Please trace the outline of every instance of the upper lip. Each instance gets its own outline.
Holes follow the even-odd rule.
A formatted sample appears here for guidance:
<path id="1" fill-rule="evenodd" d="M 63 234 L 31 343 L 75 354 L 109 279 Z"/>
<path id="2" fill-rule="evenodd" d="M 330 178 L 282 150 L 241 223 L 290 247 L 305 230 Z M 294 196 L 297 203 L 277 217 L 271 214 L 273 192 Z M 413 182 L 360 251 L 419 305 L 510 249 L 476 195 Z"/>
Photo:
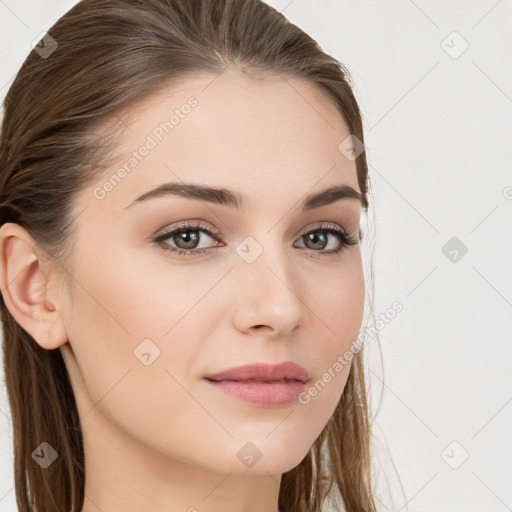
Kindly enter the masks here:
<path id="1" fill-rule="evenodd" d="M 211 380 L 219 381 L 223 380 L 240 381 L 256 380 L 259 381 L 279 381 L 284 379 L 289 380 L 297 380 L 303 382 L 307 382 L 308 378 L 308 373 L 303 367 L 291 361 L 288 361 L 278 364 L 256 363 L 234 367 L 218 373 L 208 375 L 204 378 Z"/>

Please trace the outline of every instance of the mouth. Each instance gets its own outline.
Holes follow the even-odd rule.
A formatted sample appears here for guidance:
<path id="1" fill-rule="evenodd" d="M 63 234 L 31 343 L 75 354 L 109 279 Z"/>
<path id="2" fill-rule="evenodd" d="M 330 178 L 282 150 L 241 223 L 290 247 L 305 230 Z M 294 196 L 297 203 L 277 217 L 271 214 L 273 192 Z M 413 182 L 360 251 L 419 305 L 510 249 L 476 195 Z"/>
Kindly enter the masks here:
<path id="1" fill-rule="evenodd" d="M 205 379 L 212 382 L 231 382 L 250 383 L 254 382 L 269 383 L 281 383 L 296 382 L 305 383 L 308 381 L 304 379 L 295 379 L 285 378 L 277 380 L 259 379 L 255 378 L 241 379 L 215 379 L 206 377 Z"/>
<path id="2" fill-rule="evenodd" d="M 303 367 L 291 361 L 287 361 L 279 364 L 258 363 L 234 367 L 215 374 L 205 376 L 204 380 L 210 388 L 224 395 L 255 406 L 269 408 L 289 405 L 297 401 L 299 395 L 305 390 L 306 384 L 309 380 L 309 375 Z"/>
<path id="3" fill-rule="evenodd" d="M 278 364 L 256 363 L 234 367 L 217 373 L 205 376 L 205 378 L 211 381 L 256 382 L 276 383 L 299 382 L 305 383 L 309 380 L 309 376 L 306 370 L 301 366 L 291 361 L 287 361 Z"/>
<path id="4" fill-rule="evenodd" d="M 287 406 L 297 402 L 300 394 L 306 390 L 306 383 L 293 379 L 286 379 L 270 381 L 250 379 L 242 380 L 221 380 L 205 379 L 207 386 L 214 391 L 219 392 L 224 396 L 240 401 L 253 406 L 264 408 L 273 408 Z"/>

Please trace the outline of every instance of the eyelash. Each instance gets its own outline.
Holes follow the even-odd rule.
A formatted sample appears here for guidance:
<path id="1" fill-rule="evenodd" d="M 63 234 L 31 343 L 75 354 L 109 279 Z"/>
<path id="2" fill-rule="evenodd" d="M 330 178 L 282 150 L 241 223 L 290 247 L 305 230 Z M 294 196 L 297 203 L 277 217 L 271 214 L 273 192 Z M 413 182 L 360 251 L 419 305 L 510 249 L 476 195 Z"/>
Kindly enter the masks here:
<path id="1" fill-rule="evenodd" d="M 158 235 L 152 242 L 166 251 L 180 256 L 184 256 L 198 254 L 210 251 L 214 247 L 208 248 L 187 250 L 173 247 L 163 241 L 173 236 L 190 231 L 200 231 L 215 239 L 218 234 L 213 232 L 204 225 L 199 222 L 195 224 L 189 223 L 184 223 L 171 228 L 162 234 Z M 302 234 L 299 238 L 300 239 L 309 234 L 319 232 L 332 234 L 338 237 L 340 244 L 339 248 L 327 252 L 321 251 L 309 250 L 313 253 L 317 253 L 324 256 L 337 256 L 348 246 L 353 246 L 359 244 L 359 238 L 350 234 L 331 224 L 323 223 L 321 225 Z"/>

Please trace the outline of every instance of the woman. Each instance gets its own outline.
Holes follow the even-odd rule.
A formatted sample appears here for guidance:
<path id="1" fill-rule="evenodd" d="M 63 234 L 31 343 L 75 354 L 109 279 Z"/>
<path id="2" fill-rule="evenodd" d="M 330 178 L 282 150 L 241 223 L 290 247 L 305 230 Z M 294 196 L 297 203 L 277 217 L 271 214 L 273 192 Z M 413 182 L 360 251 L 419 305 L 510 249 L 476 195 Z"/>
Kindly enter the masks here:
<path id="1" fill-rule="evenodd" d="M 370 433 L 361 348 L 356 343 L 363 316 L 365 292 L 360 245 L 359 215 L 368 208 L 368 177 L 360 112 L 344 67 L 277 11 L 258 0 L 83 0 L 57 21 L 25 61 L 6 96 L 0 155 L 1 189 L 0 257 L 5 375 L 13 422 L 16 495 L 19 511 L 259 511 L 375 510 L 370 469 Z"/>

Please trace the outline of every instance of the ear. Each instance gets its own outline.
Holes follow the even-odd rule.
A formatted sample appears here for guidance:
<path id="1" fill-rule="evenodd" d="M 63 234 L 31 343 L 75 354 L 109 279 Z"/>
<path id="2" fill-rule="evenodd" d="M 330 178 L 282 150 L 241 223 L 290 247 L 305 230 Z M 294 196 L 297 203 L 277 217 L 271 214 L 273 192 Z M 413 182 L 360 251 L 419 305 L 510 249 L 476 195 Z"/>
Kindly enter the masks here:
<path id="1" fill-rule="evenodd" d="M 60 309 L 57 297 L 50 296 L 50 278 L 52 277 L 44 263 L 36 254 L 37 246 L 25 229 L 16 223 L 5 223 L 0 229 L 0 280 L 1 292 L 6 306 L 15 321 L 43 348 L 49 350 L 57 348 L 68 341 L 67 333 L 61 317 Z"/>

